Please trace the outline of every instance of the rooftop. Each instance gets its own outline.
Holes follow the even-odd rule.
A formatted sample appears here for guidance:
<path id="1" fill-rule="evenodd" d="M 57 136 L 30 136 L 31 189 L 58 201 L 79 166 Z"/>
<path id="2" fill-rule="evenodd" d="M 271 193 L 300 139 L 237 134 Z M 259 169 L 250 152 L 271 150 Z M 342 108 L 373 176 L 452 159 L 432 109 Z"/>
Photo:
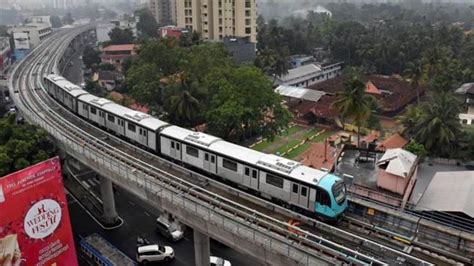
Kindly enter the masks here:
<path id="1" fill-rule="evenodd" d="M 397 147 L 396 149 L 388 149 L 382 156 L 378 161 L 377 164 L 379 167 L 384 164 L 388 163 L 386 167 L 385 172 L 398 176 L 406 178 L 410 173 L 412 169 L 416 162 L 417 156 L 410 152 Z"/>
<path id="2" fill-rule="evenodd" d="M 392 76 L 371 75 L 361 76 L 361 80 L 366 83 L 366 92 L 374 95 L 381 101 L 382 105 L 381 107 L 383 112 L 398 112 L 405 106 L 416 99 L 416 92 L 408 82 L 398 77 Z M 335 95 L 338 92 L 344 90 L 345 84 L 349 79 L 347 76 L 340 76 L 315 84 L 309 87 L 309 89 L 323 91 L 329 94 Z M 418 88 L 420 95 L 424 92 L 425 88 L 423 87 Z"/>
<path id="3" fill-rule="evenodd" d="M 474 94 L 474 82 L 472 83 L 467 83 L 463 84 L 460 88 L 456 89 L 455 92 L 457 94 Z"/>
<path id="4" fill-rule="evenodd" d="M 430 210 L 450 212 L 460 212 L 474 218 L 474 171 L 461 171 L 453 172 L 447 171 L 445 172 L 440 172 L 436 173 L 418 204 L 416 208 L 418 210 Z"/>
<path id="5" fill-rule="evenodd" d="M 316 102 L 326 93 L 322 91 L 306 89 L 292 86 L 279 85 L 274 91 L 278 93 L 282 96 L 299 99 L 311 101 Z"/>
<path id="6" fill-rule="evenodd" d="M 311 74 L 316 73 L 321 71 L 321 68 L 317 66 L 314 64 L 309 64 L 303 66 L 288 70 L 288 74 L 278 78 L 276 78 L 282 82 L 287 82 L 292 81 L 297 79 Z"/>
<path id="7" fill-rule="evenodd" d="M 385 150 L 399 148 L 403 148 L 409 141 L 397 133 L 398 134 L 391 135 L 391 136 L 387 138 L 379 144 L 377 145 L 377 149 L 381 150 Z"/>
<path id="8" fill-rule="evenodd" d="M 136 45 L 134 44 L 122 44 L 118 45 L 110 45 L 102 48 L 102 51 L 108 52 L 117 51 L 133 51 L 136 47 Z"/>

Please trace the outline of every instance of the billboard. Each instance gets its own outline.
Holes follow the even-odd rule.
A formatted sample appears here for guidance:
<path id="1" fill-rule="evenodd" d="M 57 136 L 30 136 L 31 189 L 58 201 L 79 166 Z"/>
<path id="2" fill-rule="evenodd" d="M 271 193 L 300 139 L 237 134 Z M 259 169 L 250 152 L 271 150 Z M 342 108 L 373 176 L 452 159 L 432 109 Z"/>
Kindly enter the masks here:
<path id="1" fill-rule="evenodd" d="M 0 266 L 39 265 L 78 265 L 76 255 L 67 205 L 67 201 L 64 192 L 60 162 L 58 157 L 56 157 L 6 176 L 0 179 Z"/>

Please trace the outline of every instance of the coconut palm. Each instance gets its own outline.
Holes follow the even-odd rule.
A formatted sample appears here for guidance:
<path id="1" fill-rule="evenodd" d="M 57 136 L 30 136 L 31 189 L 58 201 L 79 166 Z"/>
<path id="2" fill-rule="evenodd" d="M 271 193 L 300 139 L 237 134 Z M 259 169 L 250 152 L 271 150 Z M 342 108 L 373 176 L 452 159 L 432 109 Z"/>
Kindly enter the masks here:
<path id="1" fill-rule="evenodd" d="M 275 57 L 274 64 L 272 68 L 272 73 L 274 77 L 273 84 L 278 76 L 280 78 L 283 76 L 288 74 L 288 70 L 291 68 L 288 47 L 287 49 L 286 47 L 281 50 L 277 52 Z"/>
<path id="2" fill-rule="evenodd" d="M 192 126 L 195 122 L 197 115 L 199 112 L 199 101 L 193 96 L 190 88 L 182 83 L 182 86 L 176 87 L 174 88 L 175 90 L 169 98 L 168 103 L 169 116 L 175 122 L 183 126 Z"/>
<path id="3" fill-rule="evenodd" d="M 376 105 L 376 99 L 372 96 L 365 93 L 365 84 L 360 80 L 356 77 L 353 77 L 345 86 L 344 91 L 337 93 L 336 100 L 332 103 L 332 108 L 338 112 L 343 119 L 351 119 L 355 126 L 357 126 L 357 135 L 358 139 L 357 142 L 360 147 L 360 129 L 371 115 L 375 105 Z"/>
<path id="4" fill-rule="evenodd" d="M 414 137 L 417 142 L 422 143 L 430 152 L 441 156 L 450 154 L 456 148 L 457 142 L 461 136 L 462 130 L 458 115 L 459 115 L 461 104 L 453 94 L 449 92 L 441 92 L 431 97 L 430 101 L 422 105 L 422 112 L 415 124 L 414 129 Z"/>
<path id="5" fill-rule="evenodd" d="M 406 68 L 404 72 L 404 74 L 410 81 L 411 86 L 415 89 L 417 96 L 417 103 L 420 104 L 419 87 L 425 84 L 426 78 L 426 73 L 425 68 L 421 61 L 419 60 L 414 61 L 416 62 L 412 62 L 408 63 Z"/>

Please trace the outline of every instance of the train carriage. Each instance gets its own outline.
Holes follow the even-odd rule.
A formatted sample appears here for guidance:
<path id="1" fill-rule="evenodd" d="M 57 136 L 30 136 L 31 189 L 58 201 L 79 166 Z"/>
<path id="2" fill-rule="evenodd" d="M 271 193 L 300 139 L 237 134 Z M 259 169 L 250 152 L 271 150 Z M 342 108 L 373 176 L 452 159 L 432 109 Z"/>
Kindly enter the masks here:
<path id="1" fill-rule="evenodd" d="M 80 87 L 72 83 L 60 76 L 54 75 L 49 75 L 44 79 L 47 85 L 46 88 L 47 92 L 69 109 L 77 113 L 77 97 L 84 95 L 89 93 Z"/>

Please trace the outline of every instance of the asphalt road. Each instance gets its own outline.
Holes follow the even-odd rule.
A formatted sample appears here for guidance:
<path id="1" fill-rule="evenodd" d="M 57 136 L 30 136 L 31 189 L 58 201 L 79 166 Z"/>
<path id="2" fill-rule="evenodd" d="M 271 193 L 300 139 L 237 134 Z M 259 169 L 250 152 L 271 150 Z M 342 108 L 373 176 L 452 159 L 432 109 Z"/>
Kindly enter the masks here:
<path id="1" fill-rule="evenodd" d="M 159 212 L 140 200 L 135 198 L 124 190 L 117 188 L 115 195 L 117 211 L 125 223 L 119 228 L 111 230 L 103 230 L 87 213 L 77 201 L 69 196 L 69 207 L 72 226 L 76 238 L 84 237 L 95 232 L 106 238 L 110 242 L 131 258 L 135 257 L 136 240 L 137 236 L 142 235 L 146 237 L 150 242 L 159 244 L 172 246 L 175 249 L 176 258 L 167 265 L 194 265 L 194 258 L 193 235 L 192 228 L 186 228 L 184 239 L 177 243 L 172 242 L 155 232 L 155 220 L 159 216 Z M 211 255 L 218 256 L 230 261 L 234 265 L 257 265 L 257 263 L 250 258 L 238 252 L 215 241 L 211 241 Z M 91 190 L 97 195 L 99 195 L 100 187 L 98 180 L 91 175 L 84 176 L 85 179 L 83 183 L 87 183 Z"/>

